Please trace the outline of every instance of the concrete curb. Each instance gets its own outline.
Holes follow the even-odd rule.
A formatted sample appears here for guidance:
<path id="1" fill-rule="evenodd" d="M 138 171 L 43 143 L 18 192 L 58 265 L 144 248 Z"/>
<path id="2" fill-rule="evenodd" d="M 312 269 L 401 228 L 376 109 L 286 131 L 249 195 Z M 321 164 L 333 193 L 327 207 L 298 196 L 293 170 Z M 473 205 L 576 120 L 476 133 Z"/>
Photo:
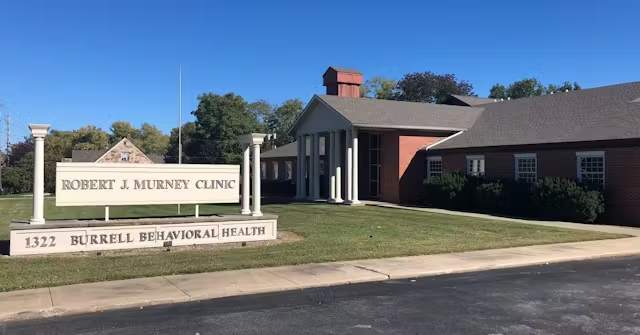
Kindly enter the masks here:
<path id="1" fill-rule="evenodd" d="M 96 312 L 117 309 L 132 308 L 245 295 L 368 282 L 378 282 L 387 280 L 423 277 L 545 264 L 601 258 L 629 256 L 640 254 L 640 236 L 628 238 L 507 248 L 443 254 L 348 261 L 228 271 L 143 278 L 16 291 L 0 293 L 0 322 Z"/>

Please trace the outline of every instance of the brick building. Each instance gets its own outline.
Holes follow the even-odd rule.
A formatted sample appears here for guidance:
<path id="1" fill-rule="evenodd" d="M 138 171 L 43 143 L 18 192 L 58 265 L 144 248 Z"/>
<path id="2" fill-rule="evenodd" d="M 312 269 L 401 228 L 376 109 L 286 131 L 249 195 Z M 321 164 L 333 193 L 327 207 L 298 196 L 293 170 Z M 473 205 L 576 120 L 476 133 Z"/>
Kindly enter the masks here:
<path id="1" fill-rule="evenodd" d="M 114 163 L 128 163 L 141 164 L 164 163 L 164 157 L 152 154 L 148 155 L 136 146 L 133 142 L 126 138 L 122 138 L 120 141 L 110 148 L 105 150 L 73 150 L 71 160 L 69 161 L 76 162 Z"/>
<path id="2" fill-rule="evenodd" d="M 513 178 L 529 182 L 548 175 L 600 183 L 605 187 L 608 203 L 606 222 L 636 225 L 640 218 L 640 82 L 623 84 L 507 101 L 451 95 L 444 105 L 359 98 L 359 87 L 363 80 L 362 74 L 354 70 L 330 67 L 322 77 L 328 94 L 313 96 L 291 129 L 297 140 L 279 153 L 265 153 L 264 162 L 268 179 L 269 165 L 277 160 L 279 172 L 281 162 L 291 161 L 292 177 L 296 197 L 300 199 L 327 199 L 332 202 L 359 203 L 361 199 L 375 199 L 399 203 L 414 203 L 420 201 L 424 178 L 448 171 L 462 171 L 469 174 Z"/>

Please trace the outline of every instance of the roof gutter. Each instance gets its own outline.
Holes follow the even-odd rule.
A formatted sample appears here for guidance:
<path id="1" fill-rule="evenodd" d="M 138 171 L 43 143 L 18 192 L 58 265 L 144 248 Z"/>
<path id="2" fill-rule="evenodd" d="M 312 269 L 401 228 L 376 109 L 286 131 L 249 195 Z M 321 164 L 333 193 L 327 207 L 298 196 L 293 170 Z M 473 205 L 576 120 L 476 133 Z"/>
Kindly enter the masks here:
<path id="1" fill-rule="evenodd" d="M 353 123 L 353 127 L 366 128 L 371 128 L 392 129 L 415 130 L 420 130 L 443 131 L 452 131 L 461 132 L 467 130 L 463 128 L 438 127 L 428 126 L 424 127 L 416 126 L 402 126 L 388 125 L 380 124 L 382 125 L 372 124 L 365 124 Z M 456 134 L 452 135 L 453 136 Z"/>
<path id="2" fill-rule="evenodd" d="M 438 145 L 447 141 L 463 133 L 464 131 L 464 130 L 456 133 L 443 139 L 429 145 L 428 145 L 423 149 L 426 151 L 427 151 Z"/>

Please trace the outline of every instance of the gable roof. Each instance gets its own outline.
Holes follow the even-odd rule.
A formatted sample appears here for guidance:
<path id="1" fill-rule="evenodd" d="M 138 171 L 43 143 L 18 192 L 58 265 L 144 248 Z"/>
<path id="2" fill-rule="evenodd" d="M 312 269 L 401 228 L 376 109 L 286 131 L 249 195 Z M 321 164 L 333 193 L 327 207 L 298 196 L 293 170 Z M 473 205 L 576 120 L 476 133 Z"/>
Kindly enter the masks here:
<path id="1" fill-rule="evenodd" d="M 99 158 L 105 153 L 108 151 L 106 150 L 72 150 L 72 154 L 71 161 L 74 162 L 94 162 Z"/>
<path id="2" fill-rule="evenodd" d="M 289 143 L 276 148 L 265 152 L 261 154 L 261 158 L 269 158 L 292 157 L 297 157 L 297 141 L 293 142 Z"/>
<path id="3" fill-rule="evenodd" d="M 564 92 L 549 95 L 511 100 L 483 105 L 484 110 L 470 129 L 455 137 L 432 147 L 432 149 L 446 149 L 552 143 L 590 141 L 620 139 L 640 138 L 640 104 L 632 102 L 640 97 L 640 82 L 628 83 L 583 90 Z"/>
<path id="4" fill-rule="evenodd" d="M 468 129 L 474 122 L 481 112 L 482 108 L 411 102 L 377 99 L 344 97 L 332 95 L 313 96 L 325 103 L 355 126 L 363 128 L 393 128 L 402 129 L 458 131 Z"/>
<path id="5" fill-rule="evenodd" d="M 450 94 L 447 100 L 448 105 L 449 104 L 465 106 L 479 106 L 491 103 L 497 102 L 497 99 L 487 98 L 481 98 L 476 96 L 472 96 L 460 95 Z"/>

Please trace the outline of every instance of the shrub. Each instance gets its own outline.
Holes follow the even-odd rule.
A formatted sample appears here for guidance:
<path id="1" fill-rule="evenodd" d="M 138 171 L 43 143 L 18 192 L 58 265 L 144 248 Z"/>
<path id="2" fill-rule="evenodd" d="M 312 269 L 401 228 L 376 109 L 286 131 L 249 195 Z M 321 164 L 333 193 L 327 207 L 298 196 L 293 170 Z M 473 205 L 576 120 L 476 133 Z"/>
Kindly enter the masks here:
<path id="1" fill-rule="evenodd" d="M 604 198 L 601 192 L 590 189 L 586 186 L 580 185 L 573 181 L 561 178 L 547 178 L 539 179 L 535 184 L 534 190 L 531 198 L 532 204 L 537 211 L 538 216 L 547 219 L 587 222 L 593 222 L 605 211 Z"/>
<path id="2" fill-rule="evenodd" d="M 439 176 L 428 179 L 425 184 L 427 200 L 430 204 L 440 207 L 462 209 L 468 207 L 469 203 L 469 198 L 467 192 L 468 187 L 467 186 L 468 178 L 464 174 L 457 172 L 452 173 L 446 173 Z"/>
<path id="3" fill-rule="evenodd" d="M 504 184 L 500 180 L 496 181 L 489 181 L 478 183 L 474 190 L 472 199 L 474 207 L 478 210 L 484 212 L 498 212 L 505 209 L 505 191 Z"/>
<path id="4" fill-rule="evenodd" d="M 458 172 L 453 173 L 446 173 L 439 177 L 433 177 L 425 183 L 426 193 L 426 199 L 429 204 L 437 207 L 513 215 L 558 220 L 585 222 L 593 222 L 605 211 L 604 196 L 600 191 L 567 179 L 559 178 L 544 178 L 532 184 L 524 183 L 509 179 L 495 180 L 486 180 L 479 178 L 467 176 Z"/>

